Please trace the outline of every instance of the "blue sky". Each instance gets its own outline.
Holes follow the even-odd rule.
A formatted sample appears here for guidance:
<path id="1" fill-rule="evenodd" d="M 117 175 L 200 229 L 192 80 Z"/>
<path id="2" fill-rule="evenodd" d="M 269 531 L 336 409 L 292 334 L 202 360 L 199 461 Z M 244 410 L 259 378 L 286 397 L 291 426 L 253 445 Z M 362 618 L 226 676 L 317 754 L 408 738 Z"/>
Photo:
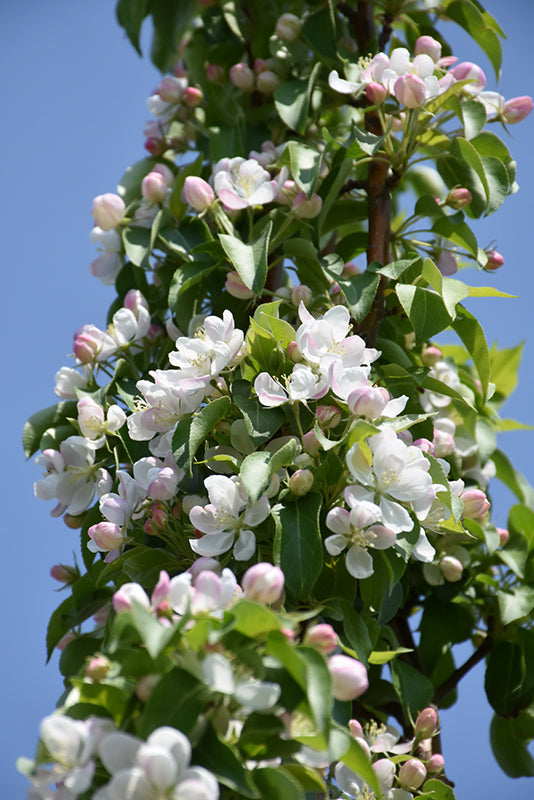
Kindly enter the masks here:
<path id="1" fill-rule="evenodd" d="M 144 155 L 142 129 L 146 119 L 145 100 L 157 82 L 157 73 L 148 60 L 140 60 L 114 21 L 114 1 L 30 0 L 19 4 L 2 4 L 0 19 L 2 38 L 0 78 L 4 107 L 1 209 L 4 287 L 2 305 L 7 343 L 3 353 L 6 387 L 2 397 L 5 450 L 2 475 L 6 487 L 2 595 L 5 635 L 0 662 L 0 687 L 3 692 L 2 797 L 24 798 L 26 781 L 15 772 L 14 763 L 18 755 L 33 756 L 40 719 L 52 710 L 61 691 L 56 657 L 45 667 L 45 632 L 49 616 L 63 598 L 48 572 L 55 562 L 72 563 L 72 551 L 78 551 L 78 534 L 49 516 L 50 505 L 33 498 L 32 483 L 40 474 L 39 468 L 25 462 L 19 442 L 24 421 L 34 411 L 57 402 L 53 391 L 55 371 L 69 362 L 73 330 L 85 323 L 103 324 L 114 293 L 90 276 L 86 268 L 97 252 L 89 241 L 91 200 L 97 194 L 113 191 L 124 169 Z M 498 339 L 502 347 L 526 340 L 520 387 L 506 408 L 507 415 L 525 421 L 532 420 L 534 380 L 534 333 L 532 323 L 533 264 L 531 239 L 534 198 L 534 163 L 530 151 L 534 128 L 534 115 L 504 137 L 517 160 L 520 191 L 495 215 L 475 229 L 483 246 L 493 241 L 506 260 L 499 274 L 483 277 L 501 289 L 519 296 L 517 300 L 485 300 L 470 306 L 486 328 L 489 342 Z M 532 780 L 510 781 L 493 763 L 488 742 L 489 710 L 482 690 L 483 670 L 481 666 L 461 684 L 459 705 L 442 716 L 444 747 L 448 773 L 456 780 L 458 800 L 475 796 L 492 798 L 508 791 L 517 800 L 532 798 Z M 534 93 L 534 71 L 531 54 L 534 5 L 530 0 L 488 0 L 485 6 L 497 16 L 507 34 L 500 91 L 507 97 Z M 534 481 L 534 431 L 503 435 L 501 444 L 518 468 Z M 455 33 L 458 57 L 487 66 L 477 46 Z M 504 526 L 510 499 L 506 490 L 492 493 L 498 522 Z M 495 86 L 488 66 L 488 89 Z"/>

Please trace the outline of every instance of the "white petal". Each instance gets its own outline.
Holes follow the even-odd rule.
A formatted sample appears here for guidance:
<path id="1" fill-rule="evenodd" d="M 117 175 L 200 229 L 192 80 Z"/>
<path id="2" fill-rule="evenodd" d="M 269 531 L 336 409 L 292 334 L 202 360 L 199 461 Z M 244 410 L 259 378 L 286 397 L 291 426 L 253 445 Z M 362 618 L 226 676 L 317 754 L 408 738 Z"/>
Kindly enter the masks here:
<path id="1" fill-rule="evenodd" d="M 358 579 L 364 579 L 372 575 L 374 571 L 372 557 L 366 549 L 359 545 L 355 544 L 347 552 L 345 560 L 347 571 L 354 577 Z"/>
<path id="2" fill-rule="evenodd" d="M 114 732 L 103 737 L 98 746 L 98 753 L 101 760 L 107 771 L 113 774 L 133 766 L 138 749 L 142 743 L 140 739 L 130 734 L 119 732 Z"/>
<path id="3" fill-rule="evenodd" d="M 235 559 L 241 561 L 248 561 L 254 555 L 256 548 L 256 538 L 253 532 L 248 530 L 243 530 L 239 535 L 233 550 Z"/>
<path id="4" fill-rule="evenodd" d="M 234 696 L 238 703 L 253 711 L 260 711 L 268 709 L 275 705 L 279 698 L 282 690 L 278 684 L 269 682 L 246 682 L 238 685 L 235 689 Z"/>
<path id="5" fill-rule="evenodd" d="M 211 688 L 214 691 L 229 695 L 234 693 L 234 682 L 233 671 L 230 662 L 220 654 L 216 653 L 212 653 L 207 656 L 202 663 L 202 672 L 204 680 Z"/>

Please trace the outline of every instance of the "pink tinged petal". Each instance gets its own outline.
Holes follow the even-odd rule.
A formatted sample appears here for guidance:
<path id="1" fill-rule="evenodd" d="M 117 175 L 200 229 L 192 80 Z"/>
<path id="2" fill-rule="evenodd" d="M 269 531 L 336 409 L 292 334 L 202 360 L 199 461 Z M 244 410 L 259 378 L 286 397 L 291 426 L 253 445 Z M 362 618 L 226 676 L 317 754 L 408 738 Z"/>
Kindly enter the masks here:
<path id="1" fill-rule="evenodd" d="M 352 576 L 358 579 L 364 579 L 371 576 L 374 570 L 372 557 L 366 549 L 360 545 L 354 544 L 348 551 L 345 558 L 345 562 L 347 570 Z"/>
<path id="2" fill-rule="evenodd" d="M 386 527 L 396 534 L 413 530 L 414 523 L 406 509 L 400 505 L 382 496 L 379 503 L 382 514 L 382 521 Z"/>
<path id="3" fill-rule="evenodd" d="M 239 704 L 253 711 L 263 711 L 273 707 L 279 699 L 282 690 L 278 684 L 269 682 L 251 682 L 242 683 L 237 686 L 234 693 L 234 697 Z"/>
<path id="4" fill-rule="evenodd" d="M 374 534 L 372 541 L 371 539 L 373 547 L 380 550 L 387 549 L 395 544 L 396 540 L 396 534 L 389 529 L 382 526 L 374 526 L 367 532 Z"/>
<path id="5" fill-rule="evenodd" d="M 350 513 L 345 509 L 340 507 L 336 507 L 328 512 L 326 519 L 326 524 L 328 528 L 336 534 L 340 534 L 344 537 L 350 535 L 351 529 L 351 522 Z M 327 548 L 331 554 L 337 555 L 339 553 L 333 553 Z"/>
<path id="6" fill-rule="evenodd" d="M 362 530 L 370 525 L 381 520 L 382 515 L 380 507 L 373 503 L 372 502 L 360 501 L 351 506 L 350 519 L 352 526 L 357 530 Z"/>
<path id="7" fill-rule="evenodd" d="M 159 575 L 159 579 L 152 593 L 151 600 L 152 605 L 156 606 L 164 600 L 167 600 L 170 584 L 170 579 L 168 574 L 166 571 L 162 570 Z"/>
<path id="8" fill-rule="evenodd" d="M 387 758 L 377 760 L 372 766 L 373 770 L 377 777 L 382 794 L 392 788 L 395 774 L 395 766 L 391 760 Z"/>
<path id="9" fill-rule="evenodd" d="M 247 200 L 240 197 L 236 194 L 234 190 L 223 188 L 218 193 L 219 198 L 226 208 L 232 210 L 240 210 L 249 206 L 249 202 Z"/>
<path id="10" fill-rule="evenodd" d="M 423 105 L 426 99 L 426 87 L 424 81 L 415 75 L 411 74 L 408 74 L 399 76 L 393 86 L 393 93 L 397 100 L 408 108 L 417 108 Z"/>
<path id="11" fill-rule="evenodd" d="M 212 535 L 216 535 L 225 529 L 224 521 L 220 520 L 213 505 L 207 505 L 203 507 L 199 506 L 194 506 L 189 513 L 190 519 L 195 528 L 205 534 Z"/>
<path id="12" fill-rule="evenodd" d="M 269 515 L 271 509 L 269 501 L 265 493 L 257 502 L 247 508 L 244 515 L 244 522 L 247 526 L 254 527 L 264 521 Z"/>
<path id="13" fill-rule="evenodd" d="M 233 671 L 229 661 L 220 654 L 214 653 L 206 656 L 202 663 L 202 673 L 204 681 L 208 684 L 213 691 L 229 695 L 233 694 L 234 690 L 234 682 Z"/>
<path id="14" fill-rule="evenodd" d="M 262 405 L 269 407 L 279 406 L 288 401 L 288 396 L 279 382 L 274 380 L 268 373 L 265 372 L 258 375 L 254 383 L 254 388 Z"/>
<path id="15" fill-rule="evenodd" d="M 113 775 L 118 772 L 134 766 L 137 752 L 142 743 L 141 740 L 134 736 L 123 732 L 114 732 L 104 736 L 100 741 L 98 745 L 98 754 L 106 770 Z"/>
<path id="16" fill-rule="evenodd" d="M 236 534 L 232 533 L 227 533 L 213 534 L 204 536 L 199 539 L 190 539 L 189 544 L 194 553 L 198 555 L 211 557 L 220 555 L 226 552 L 231 548 Z"/>
<path id="17" fill-rule="evenodd" d="M 221 595 L 221 579 L 216 573 L 209 570 L 204 570 L 196 577 L 194 588 L 193 613 L 203 613 L 220 607 Z"/>
<path id="18" fill-rule="evenodd" d="M 138 583 L 125 583 L 113 596 L 113 607 L 116 613 L 120 613 L 131 610 L 135 602 L 147 609 L 150 608 L 150 601 L 144 589 Z"/>
<path id="19" fill-rule="evenodd" d="M 329 554 L 333 556 L 337 556 L 341 554 L 346 547 L 349 542 L 348 538 L 342 534 L 335 534 L 326 538 L 324 543 L 326 549 Z"/>
<path id="20" fill-rule="evenodd" d="M 256 538 L 253 532 L 248 530 L 241 531 L 235 544 L 233 552 L 236 560 L 241 561 L 247 561 L 251 559 L 256 550 Z"/>

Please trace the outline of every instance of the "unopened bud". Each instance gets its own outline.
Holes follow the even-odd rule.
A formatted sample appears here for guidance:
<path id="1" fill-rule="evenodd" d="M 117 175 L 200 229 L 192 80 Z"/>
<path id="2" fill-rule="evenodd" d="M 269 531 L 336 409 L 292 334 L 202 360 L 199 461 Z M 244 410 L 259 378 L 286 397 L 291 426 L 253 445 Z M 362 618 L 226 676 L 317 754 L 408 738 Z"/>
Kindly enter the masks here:
<path id="1" fill-rule="evenodd" d="M 270 604 L 274 603 L 281 598 L 284 587 L 284 574 L 281 569 L 268 563 L 263 562 L 250 567 L 245 573 L 241 581 L 242 587 L 247 597 L 265 604 Z"/>
<path id="2" fill-rule="evenodd" d="M 295 341 L 293 341 L 288 343 L 286 350 L 288 356 L 293 363 L 300 363 L 303 359 L 297 344 Z"/>
<path id="3" fill-rule="evenodd" d="M 230 80 L 237 88 L 245 92 L 250 92 L 254 91 L 255 81 L 254 73 L 247 64 L 241 62 L 232 66 L 229 73 Z"/>
<path id="4" fill-rule="evenodd" d="M 422 106 L 426 99 L 426 87 L 424 81 L 414 74 L 408 73 L 398 77 L 393 86 L 393 93 L 397 100 L 408 108 L 418 108 Z"/>
<path id="5" fill-rule="evenodd" d="M 314 430 L 313 429 L 304 434 L 302 438 L 302 445 L 305 452 L 314 457 L 318 456 L 321 450 L 321 447 L 318 440 Z"/>
<path id="6" fill-rule="evenodd" d="M 534 105 L 533 99 L 529 96 L 520 96 L 505 101 L 501 109 L 501 117 L 504 122 L 508 124 L 514 124 L 519 122 L 526 118 L 531 111 Z"/>
<path id="7" fill-rule="evenodd" d="M 455 256 L 451 253 L 444 251 L 443 250 L 440 254 L 436 264 L 441 274 L 446 277 L 454 275 L 457 272 L 458 268 L 457 262 Z"/>
<path id="8" fill-rule="evenodd" d="M 203 93 L 201 89 L 196 87 L 187 87 L 184 92 L 183 96 L 183 100 L 188 107 L 195 108 L 201 105 L 204 99 Z"/>
<path id="9" fill-rule="evenodd" d="M 431 36 L 423 35 L 416 39 L 414 51 L 415 55 L 427 55 L 436 63 L 441 57 L 442 46 L 438 41 Z"/>
<path id="10" fill-rule="evenodd" d="M 462 578 L 463 570 L 462 562 L 457 558 L 449 555 L 441 558 L 439 564 L 440 569 L 445 579 L 449 582 L 457 582 Z"/>
<path id="11" fill-rule="evenodd" d="M 460 496 L 463 502 L 463 516 L 479 521 L 482 520 L 490 509 L 490 503 L 482 490 L 476 489 L 467 489 L 462 492 Z"/>
<path id="12" fill-rule="evenodd" d="M 212 83 L 222 83 L 225 77 L 225 73 L 223 67 L 218 64 L 212 63 L 214 64 L 206 64 L 206 76 L 208 80 Z"/>
<path id="13" fill-rule="evenodd" d="M 426 762 L 426 766 L 427 774 L 432 775 L 436 775 L 443 771 L 444 767 L 444 757 L 438 753 L 431 756 Z"/>
<path id="14" fill-rule="evenodd" d="M 88 531 L 88 535 L 92 539 L 98 550 L 104 552 L 111 551 L 118 547 L 125 541 L 120 527 L 114 523 L 103 521 L 90 527 Z"/>
<path id="15" fill-rule="evenodd" d="M 470 80 L 469 91 L 477 93 L 483 90 L 486 84 L 486 78 L 482 69 L 476 64 L 472 62 L 462 62 L 451 68 L 449 72 L 457 81 L 466 80 Z"/>
<path id="16" fill-rule="evenodd" d="M 311 219 L 316 217 L 320 214 L 322 207 L 322 199 L 317 193 L 313 193 L 311 197 L 308 197 L 304 192 L 300 192 L 295 197 L 292 204 L 292 210 L 295 216 L 299 219 Z"/>
<path id="17" fill-rule="evenodd" d="M 498 251 L 492 250 L 486 254 L 487 256 L 487 262 L 484 267 L 484 271 L 495 271 L 499 269 L 503 266 L 504 262 L 504 258 Z"/>
<path id="18" fill-rule="evenodd" d="M 337 406 L 333 405 L 325 406 L 321 405 L 316 408 L 315 417 L 320 427 L 326 429 L 335 429 L 341 420 L 341 411 Z"/>
<path id="19" fill-rule="evenodd" d="M 254 292 L 246 286 L 241 277 L 237 271 L 232 271 L 228 273 L 225 283 L 225 289 L 232 296 L 242 300 L 250 299 L 254 297 Z"/>
<path id="20" fill-rule="evenodd" d="M 141 184 L 141 190 L 142 196 L 152 204 L 161 203 L 165 200 L 168 189 L 168 187 L 164 177 L 161 173 L 153 171 L 146 175 Z"/>
<path id="21" fill-rule="evenodd" d="M 451 190 L 448 195 L 445 202 L 453 209 L 458 210 L 468 206 L 472 201 L 472 193 L 466 188 L 462 187 L 458 187 Z"/>
<path id="22" fill-rule="evenodd" d="M 431 707 L 427 707 L 420 712 L 416 720 L 414 728 L 416 739 L 420 740 L 432 737 L 438 728 L 439 722 L 437 711 Z"/>
<path id="23" fill-rule="evenodd" d="M 281 628 L 280 631 L 284 637 L 289 643 L 293 643 L 295 640 L 295 633 L 291 629 L 285 628 Z"/>
<path id="24" fill-rule="evenodd" d="M 334 698 L 343 701 L 353 700 L 363 694 L 368 689 L 368 680 L 367 671 L 364 665 L 357 660 L 345 655 L 339 654 L 331 656 L 328 662 L 328 666 L 332 680 L 332 694 Z"/>
<path id="25" fill-rule="evenodd" d="M 108 193 L 94 197 L 91 213 L 96 225 L 100 227 L 103 231 L 108 231 L 118 226 L 122 220 L 125 209 L 125 203 L 119 195 L 112 193 Z"/>
<path id="26" fill-rule="evenodd" d="M 413 441 L 413 446 L 418 447 L 421 451 L 429 454 L 435 457 L 435 447 L 434 443 L 425 438 L 421 438 Z"/>
<path id="27" fill-rule="evenodd" d="M 375 81 L 371 81 L 365 88 L 365 93 L 369 101 L 374 105 L 379 105 L 385 101 L 387 94 L 387 87 Z"/>
<path id="28" fill-rule="evenodd" d="M 306 632 L 304 640 L 304 644 L 308 645 L 322 652 L 323 654 L 328 655 L 334 651 L 339 644 L 339 640 L 337 634 L 331 625 L 327 623 L 320 623 L 309 628 Z"/>
<path id="29" fill-rule="evenodd" d="M 196 210 L 202 212 L 206 211 L 212 204 L 215 196 L 212 187 L 206 181 L 199 177 L 195 176 L 186 176 L 183 187 L 183 196 L 186 202 Z"/>
<path id="30" fill-rule="evenodd" d="M 165 76 L 160 82 L 156 90 L 156 94 L 165 102 L 171 104 L 175 104 L 179 102 L 184 94 L 185 86 L 186 85 L 182 76 Z"/>
<path id="31" fill-rule="evenodd" d="M 299 284 L 293 288 L 291 295 L 291 300 L 293 305 L 298 308 L 299 307 L 301 300 L 306 307 L 310 304 L 313 298 L 313 293 L 310 287 L 303 284 Z"/>
<path id="32" fill-rule="evenodd" d="M 399 781 L 402 787 L 410 791 L 415 791 L 422 785 L 426 778 L 427 771 L 423 762 L 416 758 L 412 758 L 405 762 L 399 770 Z"/>
<path id="33" fill-rule="evenodd" d="M 422 363 L 428 366 L 434 366 L 438 361 L 442 360 L 443 356 L 442 351 L 438 348 L 434 346 L 428 346 L 422 351 L 421 356 Z"/>
<path id="34" fill-rule="evenodd" d="M 289 13 L 283 13 L 278 19 L 275 26 L 276 35 L 283 41 L 289 42 L 293 41 L 299 37 L 302 25 L 301 20 L 293 14 Z"/>
<path id="35" fill-rule="evenodd" d="M 314 474 L 308 469 L 299 469 L 289 478 L 289 488 L 296 496 L 303 496 L 309 492 L 313 485 L 314 481 Z"/>
<path id="36" fill-rule="evenodd" d="M 76 567 L 60 564 L 54 564 L 50 570 L 50 576 L 55 580 L 61 583 L 70 584 L 74 582 L 79 575 L 79 573 Z"/>
<path id="37" fill-rule="evenodd" d="M 85 676 L 95 683 L 98 683 L 106 677 L 110 669 L 110 665 L 107 659 L 102 656 L 95 656 L 87 663 L 85 670 Z"/>
<path id="38" fill-rule="evenodd" d="M 510 537 L 509 531 L 506 529 L 497 527 L 496 529 L 499 536 L 500 542 L 500 546 L 505 546 L 508 541 Z"/>
<path id="39" fill-rule="evenodd" d="M 272 94 L 280 84 L 280 79 L 276 73 L 270 70 L 266 70 L 259 73 L 256 78 L 256 87 L 259 92 L 263 94 Z"/>

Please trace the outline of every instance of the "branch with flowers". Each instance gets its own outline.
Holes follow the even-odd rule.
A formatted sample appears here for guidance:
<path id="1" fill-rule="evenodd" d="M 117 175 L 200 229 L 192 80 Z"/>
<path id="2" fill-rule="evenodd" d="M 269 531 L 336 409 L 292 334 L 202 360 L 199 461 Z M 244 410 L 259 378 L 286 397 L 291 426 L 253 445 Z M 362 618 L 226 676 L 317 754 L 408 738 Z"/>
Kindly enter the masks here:
<path id="1" fill-rule="evenodd" d="M 496 433 L 519 424 L 501 420 L 500 409 L 515 384 L 519 350 L 489 350 L 482 327 L 463 301 L 506 294 L 459 280 L 458 271 L 469 267 L 491 273 L 505 263 L 498 251 L 478 245 L 475 220 L 494 212 L 516 188 L 514 160 L 496 130 L 521 121 L 533 109 L 531 97 L 506 98 L 487 88 L 480 66 L 453 57 L 441 31 L 443 16 L 467 29 L 499 73 L 501 29 L 477 2 L 304 2 L 300 0 L 168 3 L 118 0 L 117 18 L 137 51 L 143 22 L 150 17 L 154 30 L 152 61 L 165 74 L 149 99 L 144 158 L 126 170 L 116 191 L 94 198 L 92 238 L 100 251 L 89 272 L 116 291 L 105 328 L 86 323 L 73 334 L 73 364 L 57 371 L 55 391 L 61 402 L 31 416 L 23 433 L 25 452 L 45 469 L 33 489 L 80 537 L 79 563 L 51 567 L 66 592 L 46 631 L 49 656 L 58 647 L 65 689 L 56 711 L 42 721 L 35 759 L 19 759 L 33 800 L 125 800 L 367 798 L 447 800 L 455 797 L 441 749 L 439 709 L 455 702 L 457 685 L 476 663 L 486 660 L 485 690 L 494 714 L 490 734 L 496 759 L 509 776 L 533 776 L 534 637 L 529 620 L 534 607 L 534 491 L 497 447 Z M 489 481 L 501 479 L 516 495 L 506 531 L 492 524 Z M 455 645 L 471 641 L 474 652 L 457 666 Z M 434 340 L 444 330 L 457 334 L 454 346 Z"/>

